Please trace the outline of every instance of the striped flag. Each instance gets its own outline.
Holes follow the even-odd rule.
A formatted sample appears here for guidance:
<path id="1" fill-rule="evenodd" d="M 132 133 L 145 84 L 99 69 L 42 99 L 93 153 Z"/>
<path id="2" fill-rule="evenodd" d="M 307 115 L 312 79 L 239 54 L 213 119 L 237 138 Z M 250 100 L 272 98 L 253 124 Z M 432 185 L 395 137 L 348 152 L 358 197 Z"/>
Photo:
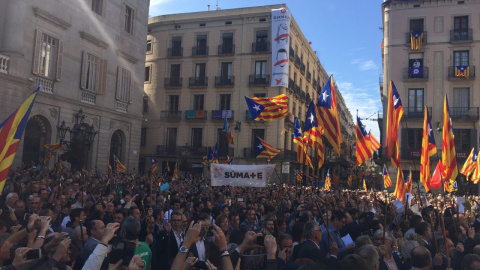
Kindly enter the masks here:
<path id="1" fill-rule="evenodd" d="M 334 174 L 332 172 L 332 180 L 333 186 L 337 186 L 339 182 L 339 178 Z"/>
<path id="2" fill-rule="evenodd" d="M 470 155 L 469 155 L 464 164 L 460 172 L 461 173 L 466 176 L 466 177 L 468 181 L 468 177 L 473 171 L 477 165 L 478 155 L 477 150 L 474 148 L 472 148 Z"/>
<path id="3" fill-rule="evenodd" d="M 420 182 L 424 185 L 426 193 L 427 191 L 428 193 L 431 189 L 430 162 L 430 157 L 438 152 L 437 150 L 433 133 L 430 116 L 429 116 L 427 107 L 425 106 L 424 118 L 422 143 L 420 173 Z"/>
<path id="4" fill-rule="evenodd" d="M 249 98 L 245 96 L 245 98 L 250 114 L 253 119 L 257 121 L 261 120 L 268 121 L 273 121 L 282 119 L 286 115 L 288 114 L 288 97 L 284 94 L 273 97 L 259 97 Z"/>
<path id="5" fill-rule="evenodd" d="M 56 165 L 57 173 L 58 174 L 59 174 L 63 172 L 63 165 L 61 161 L 59 159 Z"/>
<path id="6" fill-rule="evenodd" d="M 54 156 L 54 155 L 51 149 L 49 148 L 47 148 L 46 151 L 45 158 L 44 156 L 43 163 L 44 165 L 48 163 Z"/>
<path id="7" fill-rule="evenodd" d="M 153 157 L 151 157 L 151 165 L 152 163 L 151 171 L 151 175 L 154 179 L 156 175 L 157 166 L 155 161 Z"/>
<path id="8" fill-rule="evenodd" d="M 406 192 L 408 193 L 412 193 L 413 189 L 413 176 L 412 174 L 411 167 L 405 181 L 406 185 Z"/>
<path id="9" fill-rule="evenodd" d="M 230 129 L 229 128 L 226 116 L 225 115 L 224 121 L 224 125 L 223 129 L 226 134 L 226 136 L 228 144 L 234 145 L 234 142 L 233 135 Z"/>
<path id="10" fill-rule="evenodd" d="M 395 197 L 399 199 L 400 201 L 405 202 L 405 195 L 407 188 L 405 182 L 402 168 L 400 165 L 397 169 L 397 176 L 396 187 L 394 193 Z"/>
<path id="11" fill-rule="evenodd" d="M 324 134 L 326 138 L 330 143 L 335 151 L 339 157 L 341 153 L 340 148 L 343 141 L 341 132 L 340 127 L 334 83 L 333 79 L 333 75 L 331 75 L 324 87 L 320 95 L 317 100 L 316 108 L 317 116 L 319 125 L 325 130 Z"/>
<path id="12" fill-rule="evenodd" d="M 126 172 L 126 168 L 116 156 L 114 154 L 114 162 L 116 173 L 122 173 Z"/>
<path id="13" fill-rule="evenodd" d="M 331 180 L 330 171 L 328 168 L 326 177 L 325 181 L 325 185 L 324 186 L 325 190 L 330 191 L 331 185 Z"/>
<path id="14" fill-rule="evenodd" d="M 450 117 L 447 94 L 445 96 L 444 102 L 443 123 L 443 131 L 442 154 L 442 162 L 444 169 L 442 173 L 443 178 L 447 181 L 451 181 L 450 185 L 454 182 L 458 174 L 458 168 L 457 166 L 456 155 L 454 137 L 454 132 L 452 122 Z"/>
<path id="15" fill-rule="evenodd" d="M 322 144 L 323 143 L 322 138 L 322 136 L 321 136 L 324 132 L 323 128 L 318 125 L 315 106 L 313 101 L 311 101 L 305 117 L 306 117 L 304 125 L 304 130 L 303 134 L 307 139 L 306 141 L 309 146 L 313 148 L 314 143 Z"/>
<path id="16" fill-rule="evenodd" d="M 307 152 L 306 142 L 306 138 L 304 137 L 303 136 L 298 118 L 295 117 L 294 120 L 295 125 L 293 138 L 293 142 L 297 144 L 297 161 L 301 164 L 306 164 L 312 168 L 313 168 L 313 165 L 309 156 Z"/>
<path id="17" fill-rule="evenodd" d="M 317 152 L 318 168 L 321 168 L 325 162 L 325 154 L 323 142 L 322 140 L 322 144 L 317 144 Z"/>
<path id="18" fill-rule="evenodd" d="M 386 156 L 391 158 L 392 165 L 396 169 L 400 166 L 400 155 L 398 143 L 398 133 L 401 119 L 403 115 L 403 108 L 401 100 L 393 81 L 390 81 L 389 93 L 388 98 L 387 116 L 386 129 L 386 141 L 385 145 L 386 151 Z"/>
<path id="19" fill-rule="evenodd" d="M 233 157 L 229 157 L 227 154 L 226 162 L 225 160 L 222 164 L 230 164 L 230 166 L 233 162 Z"/>
<path id="20" fill-rule="evenodd" d="M 347 179 L 347 183 L 350 189 L 352 187 L 353 183 L 353 174 L 351 171 Z"/>
<path id="21" fill-rule="evenodd" d="M 410 34 L 411 44 L 411 49 L 414 50 L 422 49 L 422 46 L 423 32 L 415 32 L 417 33 L 412 33 Z"/>
<path id="22" fill-rule="evenodd" d="M 170 172 L 170 167 L 168 162 L 167 162 L 165 170 L 168 172 Z"/>
<path id="23" fill-rule="evenodd" d="M 176 162 L 174 170 L 172 177 L 172 180 L 174 180 L 178 179 L 178 162 Z"/>
<path id="24" fill-rule="evenodd" d="M 272 158 L 282 151 L 282 150 L 277 149 L 272 146 L 260 138 L 259 137 L 255 137 L 255 144 L 254 142 L 256 158 L 267 158 L 268 162 L 270 162 Z"/>
<path id="25" fill-rule="evenodd" d="M 475 165 L 471 179 L 471 181 L 475 184 L 477 184 L 479 182 L 480 178 L 480 159 L 477 158 L 476 165 Z"/>
<path id="26" fill-rule="evenodd" d="M 213 157 L 211 163 L 215 163 L 218 164 L 219 162 L 218 147 L 218 142 L 217 144 L 216 142 L 215 147 L 213 154 Z"/>
<path id="27" fill-rule="evenodd" d="M 2 192 L 17 150 L 19 144 L 21 139 L 37 94 L 40 89 L 40 85 L 24 102 L 19 108 L 0 124 L 0 145 L 2 148 L 0 151 L 0 193 Z"/>
<path id="28" fill-rule="evenodd" d="M 440 189 L 441 186 L 443 181 L 442 178 L 443 164 L 442 166 L 441 160 L 439 160 L 435 169 L 432 176 L 431 181 L 431 188 Z"/>
<path id="29" fill-rule="evenodd" d="M 365 138 L 367 134 L 360 119 L 360 118 L 357 117 L 356 134 L 356 162 L 357 166 L 359 166 L 369 159 L 372 158 L 372 154 L 370 144 Z"/>
<path id="30" fill-rule="evenodd" d="M 380 147 L 381 146 L 380 143 L 374 136 L 371 132 L 372 131 L 369 131 L 368 136 L 370 143 L 370 149 L 372 153 L 378 150 Z"/>
<path id="31" fill-rule="evenodd" d="M 59 142 L 55 144 L 45 144 L 44 147 L 51 150 L 54 153 L 58 151 L 59 150 L 66 151 L 66 150 L 65 146 L 60 143 L 62 142 Z"/>
<path id="32" fill-rule="evenodd" d="M 463 77 L 468 79 L 469 77 L 469 66 L 455 66 L 455 77 Z"/>
<path id="33" fill-rule="evenodd" d="M 367 184 L 366 186 L 366 181 L 367 180 L 363 179 L 363 187 L 365 191 L 368 191 Z"/>
<path id="34" fill-rule="evenodd" d="M 386 166 L 384 165 L 383 171 L 382 176 L 383 174 L 384 186 L 385 189 L 391 186 L 392 186 L 391 178 L 390 177 L 387 170 Z"/>

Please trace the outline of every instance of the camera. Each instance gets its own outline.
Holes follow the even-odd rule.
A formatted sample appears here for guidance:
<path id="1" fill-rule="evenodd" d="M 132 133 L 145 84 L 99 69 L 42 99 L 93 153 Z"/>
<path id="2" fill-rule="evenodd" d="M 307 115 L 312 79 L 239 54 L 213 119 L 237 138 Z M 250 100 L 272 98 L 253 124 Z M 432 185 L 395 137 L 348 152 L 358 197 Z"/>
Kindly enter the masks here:
<path id="1" fill-rule="evenodd" d="M 264 244 L 265 237 L 263 234 L 262 236 L 258 236 L 256 239 L 256 244 L 259 245 L 263 246 Z"/>
<path id="2" fill-rule="evenodd" d="M 113 245 L 111 251 L 108 255 L 108 259 L 109 263 L 111 263 L 116 264 L 120 259 L 124 259 L 123 260 L 124 265 L 128 260 L 127 266 L 131 259 L 134 255 L 136 247 L 136 244 L 132 242 L 123 241 Z"/>
<path id="3" fill-rule="evenodd" d="M 33 249 L 29 251 L 26 254 L 26 260 L 31 260 L 40 259 L 41 257 L 41 249 Z"/>

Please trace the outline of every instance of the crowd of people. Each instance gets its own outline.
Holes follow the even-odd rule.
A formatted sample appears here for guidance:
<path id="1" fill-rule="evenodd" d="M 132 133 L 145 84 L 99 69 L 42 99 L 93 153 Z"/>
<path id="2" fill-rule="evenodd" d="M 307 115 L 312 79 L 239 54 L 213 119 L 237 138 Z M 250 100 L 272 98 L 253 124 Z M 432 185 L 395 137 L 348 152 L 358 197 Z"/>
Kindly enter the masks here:
<path id="1" fill-rule="evenodd" d="M 171 181 L 168 177 L 130 174 L 108 175 L 96 171 L 62 172 L 34 167 L 11 170 L 0 200 L 0 264 L 3 269 L 266 269 L 334 269 L 357 270 L 450 269 L 459 270 L 480 269 L 480 223 L 476 196 L 466 196 L 466 203 L 457 206 L 455 196 L 429 193 L 422 196 L 418 193 L 409 204 L 398 203 L 391 193 L 344 189 L 340 187 L 328 192 L 322 188 L 270 185 L 265 188 L 233 187 L 211 187 L 209 179 L 191 176 Z M 168 181 L 170 189 L 161 190 L 159 186 Z"/>

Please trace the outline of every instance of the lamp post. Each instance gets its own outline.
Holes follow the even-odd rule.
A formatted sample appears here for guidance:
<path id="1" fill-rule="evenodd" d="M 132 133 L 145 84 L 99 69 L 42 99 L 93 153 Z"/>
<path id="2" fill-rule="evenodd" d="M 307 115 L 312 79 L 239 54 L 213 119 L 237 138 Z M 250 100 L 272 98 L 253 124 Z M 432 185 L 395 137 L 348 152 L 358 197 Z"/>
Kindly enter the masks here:
<path id="1" fill-rule="evenodd" d="M 96 135 L 98 133 L 93 126 L 83 122 L 87 116 L 84 114 L 82 108 L 76 113 L 74 115 L 74 124 L 73 128 L 67 127 L 64 120 L 62 121 L 60 126 L 57 126 L 57 130 L 58 134 L 61 144 L 66 146 L 67 151 L 59 157 L 62 159 L 68 161 L 71 165 L 71 170 L 74 171 L 80 170 L 84 168 L 88 159 L 88 153 Z M 66 140 L 66 134 L 68 130 L 70 136 L 70 140 Z"/>

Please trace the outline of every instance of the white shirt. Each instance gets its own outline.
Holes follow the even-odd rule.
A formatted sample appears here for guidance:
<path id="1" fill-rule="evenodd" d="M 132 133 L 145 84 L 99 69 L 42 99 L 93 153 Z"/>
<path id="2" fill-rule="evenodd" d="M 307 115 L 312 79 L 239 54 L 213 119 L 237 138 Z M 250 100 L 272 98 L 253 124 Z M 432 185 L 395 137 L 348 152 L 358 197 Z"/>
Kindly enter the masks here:
<path id="1" fill-rule="evenodd" d="M 180 248 L 181 244 L 182 243 L 184 239 L 183 233 L 180 229 L 178 232 L 176 232 L 172 230 L 174 233 L 175 238 L 177 243 L 177 247 Z"/>
<path id="2" fill-rule="evenodd" d="M 198 260 L 201 261 L 206 261 L 205 254 L 205 247 L 203 239 L 195 243 L 196 245 L 198 256 Z"/>
<path id="3" fill-rule="evenodd" d="M 66 215 L 68 216 L 65 216 L 61 224 L 62 231 L 64 231 L 66 228 L 66 224 L 71 221 L 70 218 L 70 216 Z"/>

